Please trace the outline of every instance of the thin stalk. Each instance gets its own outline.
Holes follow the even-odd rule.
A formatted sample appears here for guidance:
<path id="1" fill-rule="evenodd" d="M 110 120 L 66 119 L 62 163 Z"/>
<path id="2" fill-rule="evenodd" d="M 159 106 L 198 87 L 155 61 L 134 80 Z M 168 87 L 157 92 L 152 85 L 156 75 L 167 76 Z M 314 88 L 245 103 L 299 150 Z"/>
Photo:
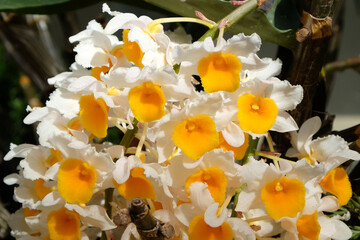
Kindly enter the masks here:
<path id="1" fill-rule="evenodd" d="M 133 124 L 134 129 L 128 129 L 122 139 L 120 143 L 120 145 L 125 146 L 123 147 L 127 148 L 129 147 L 131 143 L 134 138 L 134 137 L 138 130 L 137 123 L 138 125 L 138 120 L 136 119 L 134 119 Z"/>
<path id="2" fill-rule="evenodd" d="M 249 134 L 249 145 L 246 151 L 244 158 L 242 160 L 241 164 L 244 165 L 248 163 L 249 159 L 249 157 L 254 156 L 255 156 L 255 152 L 258 144 L 259 138 L 257 138 L 253 139 Z"/>
<path id="3" fill-rule="evenodd" d="M 146 137 L 148 127 L 148 123 L 144 123 L 144 127 L 143 132 L 140 138 L 136 151 L 135 155 L 140 158 L 142 148 L 144 144 Z"/>
<path id="4" fill-rule="evenodd" d="M 201 19 L 188 17 L 171 17 L 167 18 L 161 18 L 154 20 L 148 24 L 148 29 L 151 29 L 158 24 L 168 23 L 191 22 L 201 24 L 206 26 L 211 29 L 212 28 L 215 26 L 212 23 L 205 21 Z"/>
<path id="5" fill-rule="evenodd" d="M 274 155 L 269 154 L 259 151 L 255 151 L 255 155 L 268 158 L 274 161 L 274 163 L 283 160 L 288 162 L 292 164 L 294 164 L 296 163 L 287 159 L 281 158 Z M 278 167 L 277 167 L 278 169 L 280 168 Z"/>
<path id="6" fill-rule="evenodd" d="M 235 211 L 238 200 L 239 195 L 241 192 L 242 191 L 247 187 L 247 185 L 245 182 L 240 188 L 236 189 L 235 195 L 234 198 L 232 210 L 231 217 L 237 217 L 237 215 L 236 211 Z"/>
<path id="7" fill-rule="evenodd" d="M 208 37 L 212 37 L 214 39 L 217 34 L 219 30 L 219 25 L 223 19 L 227 22 L 227 27 L 229 27 L 251 12 L 252 11 L 257 8 L 258 4 L 257 0 L 248 0 L 246 3 L 240 6 L 226 16 L 221 20 L 212 28 L 207 31 L 199 40 L 199 41 L 203 41 L 204 40 Z"/>
<path id="8" fill-rule="evenodd" d="M 138 120 L 136 119 L 134 119 L 133 124 L 133 129 L 129 130 L 126 131 L 120 143 L 120 145 L 124 146 L 126 150 L 129 147 L 136 134 L 138 130 L 137 123 L 138 125 Z M 113 200 L 113 198 L 114 188 L 109 188 L 105 190 L 105 201 L 104 206 L 109 217 L 110 218 L 112 218 L 112 208 L 111 203 Z M 105 232 L 103 231 L 101 236 L 101 240 L 107 240 L 107 237 Z"/>

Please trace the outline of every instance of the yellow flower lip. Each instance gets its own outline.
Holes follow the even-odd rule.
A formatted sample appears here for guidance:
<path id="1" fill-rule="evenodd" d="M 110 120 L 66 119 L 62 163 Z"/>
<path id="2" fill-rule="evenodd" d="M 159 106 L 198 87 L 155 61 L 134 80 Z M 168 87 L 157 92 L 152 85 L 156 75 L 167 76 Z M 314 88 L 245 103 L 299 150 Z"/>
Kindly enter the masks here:
<path id="1" fill-rule="evenodd" d="M 163 92 L 160 86 L 151 82 L 145 82 L 140 86 L 134 87 L 129 91 L 128 98 L 130 107 L 135 117 L 141 122 L 151 122 L 159 119 L 165 115 L 165 108 L 166 100 Z"/>
<path id="2" fill-rule="evenodd" d="M 305 205 L 305 186 L 300 180 L 296 179 L 287 179 L 285 176 L 280 179 L 276 179 L 269 183 L 264 186 L 261 191 L 261 198 L 270 217 L 277 220 L 283 217 L 295 217 L 298 212 L 302 211 Z"/>
<path id="3" fill-rule="evenodd" d="M 81 235 L 80 227 L 81 223 L 80 222 L 80 217 L 78 213 L 69 210 L 63 207 L 58 210 L 51 212 L 48 216 L 47 222 L 50 238 L 50 239 L 55 240 L 81 240 L 80 233 Z"/>
<path id="4" fill-rule="evenodd" d="M 83 204 L 87 203 L 91 199 L 96 182 L 97 178 L 97 174 L 95 168 L 89 165 L 88 163 L 78 159 L 66 159 L 60 166 L 58 174 L 58 190 L 60 194 L 67 202 L 72 203 L 76 203 Z"/>
<path id="5" fill-rule="evenodd" d="M 186 155 L 192 159 L 196 159 L 200 158 L 203 154 L 216 148 L 219 144 L 219 135 L 216 129 L 215 122 L 210 116 L 206 115 L 198 115 L 198 116 L 191 118 L 186 119 L 177 125 L 174 130 L 172 136 L 173 141 L 177 147 L 179 147 L 184 153 Z"/>
<path id="6" fill-rule="evenodd" d="M 41 199 L 42 199 L 48 194 L 53 191 L 51 189 L 45 186 L 44 185 L 45 181 L 42 179 L 37 179 L 33 182 L 35 182 L 35 192 L 37 196 Z"/>
<path id="7" fill-rule="evenodd" d="M 244 144 L 238 147 L 234 147 L 227 143 L 223 136 L 221 132 L 219 134 L 220 141 L 219 139 L 219 144 L 218 148 L 220 148 L 224 151 L 233 151 L 234 153 L 234 157 L 236 160 L 240 160 L 244 158 L 246 151 L 249 145 L 249 136 L 246 132 L 245 135 L 245 139 Z"/>
<path id="8" fill-rule="evenodd" d="M 233 238 L 233 234 L 232 230 L 230 226 L 227 222 L 224 222 L 221 226 L 217 227 L 214 228 L 206 224 L 206 223 L 203 216 L 197 216 L 192 219 L 189 226 L 188 231 L 189 240 L 232 240 Z"/>
<path id="9" fill-rule="evenodd" d="M 204 91 L 210 93 L 220 91 L 234 92 L 238 88 L 240 84 L 240 79 L 241 63 L 237 56 L 230 53 L 224 53 L 226 54 L 216 52 L 211 54 L 208 56 L 201 59 L 198 64 L 198 70 L 201 81 L 204 88 Z"/>
<path id="10" fill-rule="evenodd" d="M 150 180 L 146 177 L 144 173 L 144 169 L 140 167 L 136 167 L 132 169 L 131 168 L 130 175 L 127 181 L 121 184 L 118 184 L 114 179 L 113 182 L 115 186 L 115 187 L 120 195 L 122 195 L 125 199 L 130 200 L 137 198 L 151 199 L 155 200 L 156 199 L 156 195 L 154 187 Z"/>
<path id="11" fill-rule="evenodd" d="M 339 205 L 342 206 L 346 205 L 349 200 L 351 199 L 352 193 L 351 183 L 350 182 L 347 174 L 345 169 L 341 167 L 340 167 L 333 169 L 328 172 L 328 173 L 319 184 L 328 192 L 336 196 L 339 202 Z"/>
<path id="12" fill-rule="evenodd" d="M 106 104 L 104 100 L 100 98 L 96 99 L 93 94 L 89 95 L 85 95 L 80 98 L 80 120 L 83 127 L 97 137 L 102 138 L 106 137 L 107 133 L 108 123 L 108 114 L 109 108 Z"/>
<path id="13" fill-rule="evenodd" d="M 238 111 L 237 115 L 240 127 L 245 131 L 250 132 L 257 134 L 263 134 L 270 130 L 274 123 L 278 114 L 278 109 L 274 101 L 269 98 L 265 98 L 248 93 L 246 93 L 238 98 L 237 103 L 238 107 Z"/>
<path id="14" fill-rule="evenodd" d="M 123 52 L 125 55 L 128 61 L 132 62 L 138 66 L 142 68 L 144 67 L 142 61 L 144 54 L 141 49 L 138 43 L 136 42 L 130 42 L 128 39 L 128 37 L 129 29 L 125 29 L 124 31 L 123 29 L 123 41 L 124 43 L 123 48 Z"/>
<path id="15" fill-rule="evenodd" d="M 210 193 L 214 200 L 220 204 L 224 201 L 226 194 L 227 179 L 224 172 L 221 170 L 217 168 L 205 168 L 200 170 L 192 175 L 188 177 L 185 183 L 185 188 L 189 195 L 189 189 L 191 184 L 195 182 L 200 182 L 205 183 L 208 185 L 207 187 L 210 192 Z"/>
<path id="16" fill-rule="evenodd" d="M 311 240 L 318 240 L 321 228 L 321 227 L 318 221 L 318 214 L 316 210 L 313 214 L 309 215 L 303 215 L 297 220 L 296 225 L 300 236 L 303 236 Z"/>

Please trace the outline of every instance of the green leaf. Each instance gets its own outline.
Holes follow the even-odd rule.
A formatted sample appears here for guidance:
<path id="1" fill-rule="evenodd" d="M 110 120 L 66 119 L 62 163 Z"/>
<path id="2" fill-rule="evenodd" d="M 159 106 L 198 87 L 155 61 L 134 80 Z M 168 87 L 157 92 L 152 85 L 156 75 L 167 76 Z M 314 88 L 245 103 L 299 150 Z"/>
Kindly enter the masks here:
<path id="1" fill-rule="evenodd" d="M 242 32 L 248 35 L 255 32 L 259 34 L 262 39 L 290 49 L 295 50 L 297 46 L 297 42 L 295 38 L 295 31 L 299 22 L 299 18 L 294 4 L 292 0 L 275 0 L 266 2 L 267 13 L 261 10 L 257 10 L 253 11 L 238 22 L 230 27 L 229 32 L 236 33 Z M 177 15 L 189 17 L 195 17 L 195 10 L 199 11 L 205 14 L 210 19 L 217 22 L 238 7 L 230 4 L 229 1 L 211 0 L 191 0 L 186 1 L 176 0 L 114 0 L 114 1 L 127 4 L 134 6 L 160 11 L 166 10 Z M 47 13 L 45 14 L 59 13 L 85 7 L 101 1 L 98 0 L 2 0 L 0 3 L 0 11 L 16 12 L 21 13 Z"/>
<path id="2" fill-rule="evenodd" d="M 38 14 L 49 14 L 60 13 L 74 10 L 82 8 L 100 2 L 99 0 L 0 0 L 0 11 L 11 12 L 21 13 Z"/>
<path id="3" fill-rule="evenodd" d="M 75 10 L 87 7 L 94 4 L 104 2 L 100 0 L 0 0 L 0 11 L 20 13 L 23 14 L 25 13 L 30 14 L 54 14 L 66 12 Z M 146 2 L 146 0 L 108 0 L 110 1 L 117 2 L 145 9 L 163 13 L 164 14 L 169 14 L 169 13 L 160 8 Z M 99 7 L 99 14 L 101 10 Z M 113 10 L 118 10 L 117 8 Z"/>
<path id="4" fill-rule="evenodd" d="M 250 34 L 255 32 L 259 34 L 262 39 L 290 49 L 295 50 L 298 44 L 295 38 L 295 26 L 296 22 L 299 22 L 299 18 L 298 14 L 293 14 L 296 10 L 294 6 L 285 11 L 287 6 L 288 8 L 291 3 L 283 4 L 283 2 L 293 2 L 288 0 L 284 1 L 277 0 L 269 9 L 269 19 L 265 12 L 261 10 L 255 10 L 243 18 L 237 23 L 232 25 L 229 29 L 230 32 L 235 33 L 242 32 L 246 34 Z M 232 6 L 229 2 L 216 0 L 197 0 L 190 1 L 168 0 L 146 0 L 150 3 L 181 16 L 191 17 L 195 17 L 195 11 L 200 11 L 208 18 L 216 22 L 220 20 L 225 16 L 237 8 L 239 6 Z M 282 29 L 276 28 L 272 23 L 277 22 L 277 26 L 281 27 Z M 294 19 L 289 24 L 288 18 Z M 291 29 L 283 29 L 283 28 L 291 26 Z M 286 13 L 288 17 L 284 17 Z"/>

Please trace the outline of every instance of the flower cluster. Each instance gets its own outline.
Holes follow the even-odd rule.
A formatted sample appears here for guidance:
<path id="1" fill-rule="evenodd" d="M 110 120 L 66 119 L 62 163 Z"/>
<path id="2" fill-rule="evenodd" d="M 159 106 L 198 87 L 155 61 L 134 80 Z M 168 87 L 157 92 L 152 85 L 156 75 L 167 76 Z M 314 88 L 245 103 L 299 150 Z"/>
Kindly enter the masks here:
<path id="1" fill-rule="evenodd" d="M 169 222 L 175 229 L 174 239 L 270 239 L 274 237 L 285 239 L 348 239 L 351 235 L 349 228 L 338 218 L 330 218 L 323 212 L 331 212 L 346 204 L 353 193 L 345 170 L 339 166 L 349 159 L 360 160 L 360 154 L 351 150 L 342 138 L 335 136 L 313 139 L 321 124 L 318 118 L 308 119 L 300 129 L 287 111 L 294 109 L 302 100 L 302 86 L 292 86 L 288 81 L 276 78 L 281 69 L 281 61 L 257 56 L 261 41 L 256 33 L 249 36 L 238 34 L 226 40 L 220 35 L 216 44 L 209 38 L 191 43 L 191 39 L 181 27 L 172 32 L 164 31 L 161 19 L 153 20 L 148 17 L 111 11 L 105 3 L 102 10 L 112 16 L 105 28 L 93 19 L 85 30 L 70 38 L 70 42 L 77 43 L 75 61 L 68 71 L 47 80 L 57 88 L 50 96 L 45 107 L 28 109 L 29 113 L 23 122 L 30 124 L 37 122 L 38 145 L 13 145 L 4 160 L 20 157 L 19 173 L 10 175 L 4 180 L 8 184 L 19 184 L 15 189 L 15 199 L 23 205 L 9 220 L 13 236 L 20 239 L 94 239 L 102 233 L 120 239 L 140 238 L 132 222 L 125 229 L 116 226 L 111 219 L 117 207 L 126 207 L 133 198 L 147 199 L 153 215 L 164 222 Z M 269 138 L 269 130 L 282 133 L 290 131 L 292 147 L 287 154 L 293 161 L 283 159 L 270 152 L 254 152 L 254 139 Z M 122 142 L 109 142 L 107 136 L 112 129 L 122 134 Z M 122 33 L 122 41 L 114 34 Z"/>

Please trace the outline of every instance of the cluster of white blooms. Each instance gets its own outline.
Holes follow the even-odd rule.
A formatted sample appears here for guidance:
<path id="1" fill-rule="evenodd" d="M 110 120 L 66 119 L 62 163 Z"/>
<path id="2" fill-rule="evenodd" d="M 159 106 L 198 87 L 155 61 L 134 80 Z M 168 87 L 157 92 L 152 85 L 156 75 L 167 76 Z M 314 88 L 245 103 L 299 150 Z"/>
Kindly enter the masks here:
<path id="1" fill-rule="evenodd" d="M 330 218 L 323 212 L 333 212 L 348 202 L 353 192 L 345 170 L 339 166 L 349 159 L 360 160 L 360 154 L 349 149 L 347 144 L 341 137 L 329 136 L 313 140 L 313 135 L 319 130 L 321 122 L 318 118 L 308 119 L 300 129 L 287 111 L 294 109 L 302 100 L 302 86 L 292 86 L 288 81 L 276 78 L 281 69 L 281 61 L 258 57 L 261 41 L 257 33 L 250 36 L 238 34 L 225 41 L 221 35 L 216 44 L 209 38 L 191 43 L 191 38 L 180 28 L 172 32 L 164 31 L 160 21 L 144 16 L 138 17 L 133 14 L 111 11 L 105 3 L 102 10 L 112 16 L 105 28 L 93 19 L 85 30 L 70 38 L 70 42 L 77 43 L 75 61 L 68 71 L 47 80 L 57 88 L 50 96 L 45 107 L 29 109 L 30 114 L 23 120 L 27 124 L 38 122 L 39 145 L 13 145 L 4 159 L 21 158 L 18 174 L 9 175 L 4 182 L 16 185 L 14 196 L 23 206 L 9 220 L 13 237 L 26 240 L 95 239 L 105 232 L 107 238 L 123 239 L 140 238 L 133 222 L 122 229 L 111 221 L 117 208 L 126 207 L 133 198 L 147 199 L 152 214 L 163 222 L 169 222 L 175 229 L 174 239 L 206 240 L 261 239 L 349 239 L 351 230 L 338 218 Z M 279 158 L 276 154 L 260 152 L 267 160 L 257 156 L 249 156 L 245 154 L 254 139 L 267 137 L 270 130 L 282 133 L 291 132 L 293 148 L 289 149 L 287 155 L 297 162 Z M 110 128 L 117 129 L 125 134 L 120 144 L 109 142 L 106 137 Z M 113 35 L 122 32 L 122 41 Z M 106 211 L 105 205 L 112 206 L 112 211 Z"/>

